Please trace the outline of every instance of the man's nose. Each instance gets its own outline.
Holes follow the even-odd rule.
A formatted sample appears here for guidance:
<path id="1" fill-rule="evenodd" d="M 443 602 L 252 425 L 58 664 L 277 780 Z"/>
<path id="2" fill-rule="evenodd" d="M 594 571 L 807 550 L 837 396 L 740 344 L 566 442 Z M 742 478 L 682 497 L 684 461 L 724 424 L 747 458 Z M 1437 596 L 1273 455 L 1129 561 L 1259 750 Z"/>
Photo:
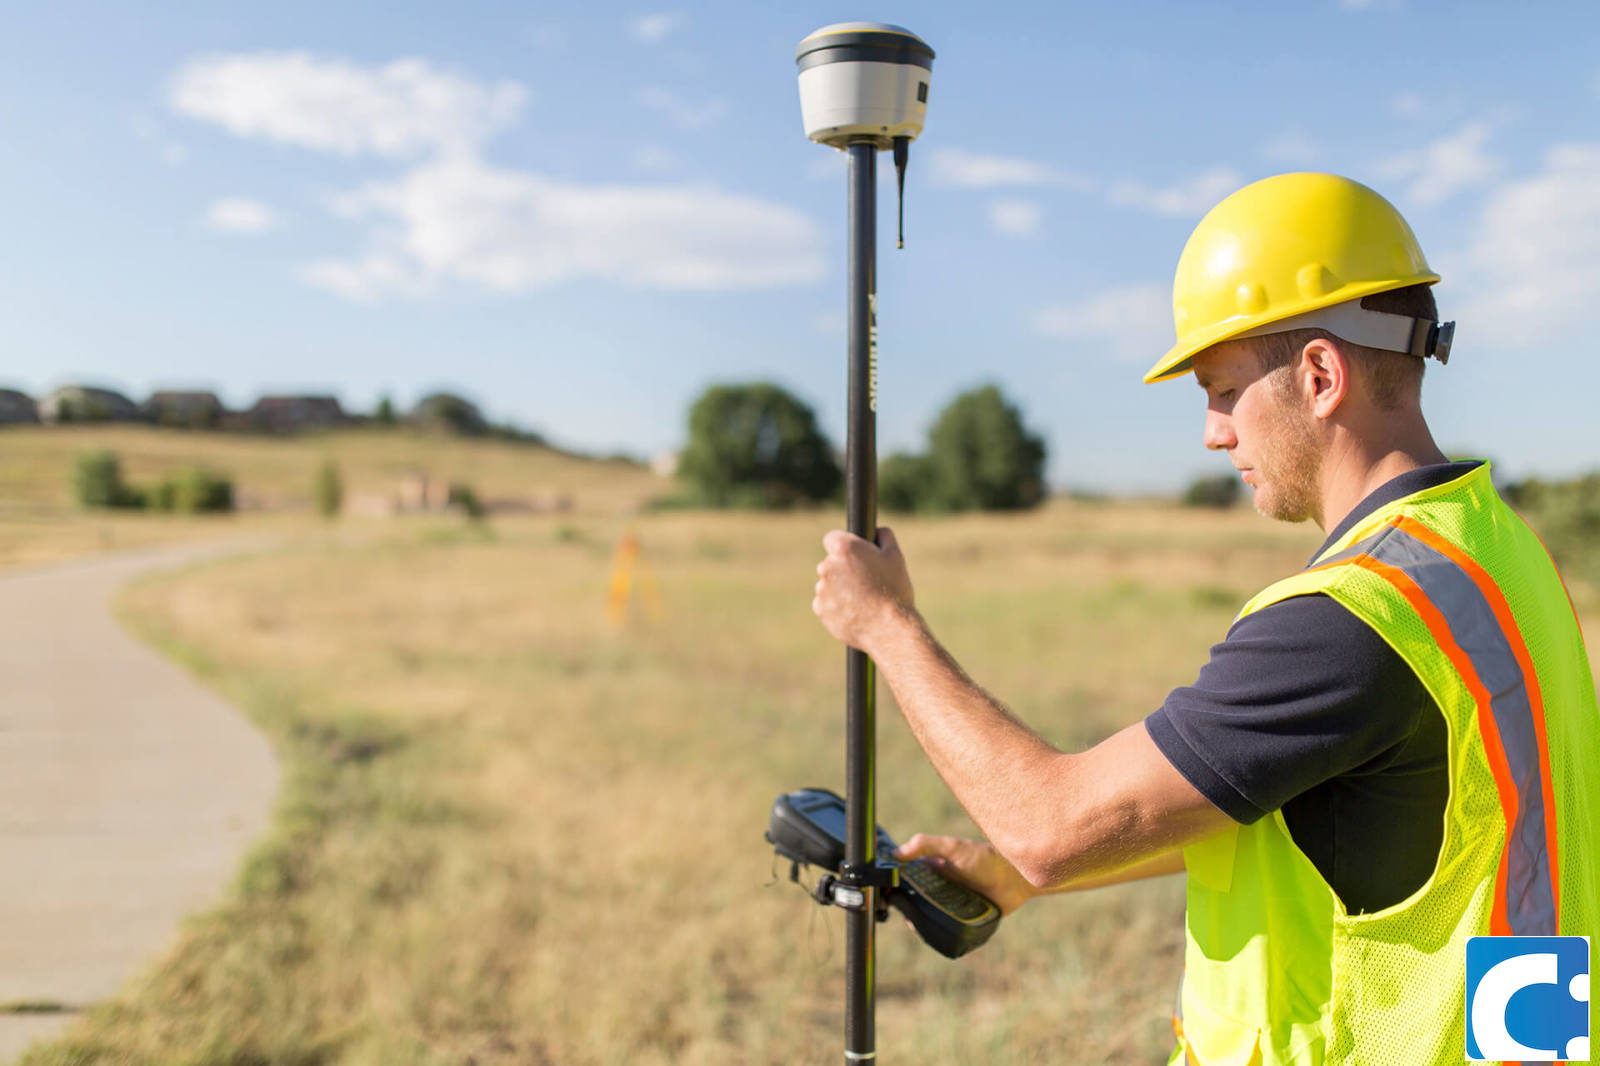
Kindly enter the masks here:
<path id="1" fill-rule="evenodd" d="M 1231 418 L 1214 410 L 1208 410 L 1206 416 L 1203 437 L 1205 448 L 1212 450 L 1224 450 L 1232 447 L 1237 443 L 1232 424 Z"/>

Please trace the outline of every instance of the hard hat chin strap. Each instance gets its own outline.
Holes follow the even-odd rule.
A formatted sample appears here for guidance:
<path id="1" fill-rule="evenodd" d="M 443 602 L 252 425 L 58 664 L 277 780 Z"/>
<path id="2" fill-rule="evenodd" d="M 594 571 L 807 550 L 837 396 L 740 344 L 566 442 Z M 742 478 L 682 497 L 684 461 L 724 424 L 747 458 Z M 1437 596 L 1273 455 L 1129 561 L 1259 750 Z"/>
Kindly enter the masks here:
<path id="1" fill-rule="evenodd" d="M 1423 358 L 1433 356 L 1443 364 L 1448 362 L 1455 324 L 1362 308 L 1358 300 L 1352 300 L 1275 321 L 1237 335 L 1234 339 L 1247 339 L 1302 329 L 1322 329 L 1348 342 L 1379 350 L 1399 352 Z"/>

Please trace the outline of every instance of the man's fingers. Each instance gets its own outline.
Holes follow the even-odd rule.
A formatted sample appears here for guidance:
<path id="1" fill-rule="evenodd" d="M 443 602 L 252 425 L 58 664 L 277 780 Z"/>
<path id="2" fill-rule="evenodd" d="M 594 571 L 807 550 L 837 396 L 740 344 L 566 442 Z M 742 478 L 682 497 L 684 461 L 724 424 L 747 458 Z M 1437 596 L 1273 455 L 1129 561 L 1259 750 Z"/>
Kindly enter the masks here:
<path id="1" fill-rule="evenodd" d="M 905 860 L 911 860 L 931 856 L 943 857 L 951 853 L 953 846 L 960 843 L 959 838 L 918 833 L 909 839 L 897 849 L 894 857 Z"/>

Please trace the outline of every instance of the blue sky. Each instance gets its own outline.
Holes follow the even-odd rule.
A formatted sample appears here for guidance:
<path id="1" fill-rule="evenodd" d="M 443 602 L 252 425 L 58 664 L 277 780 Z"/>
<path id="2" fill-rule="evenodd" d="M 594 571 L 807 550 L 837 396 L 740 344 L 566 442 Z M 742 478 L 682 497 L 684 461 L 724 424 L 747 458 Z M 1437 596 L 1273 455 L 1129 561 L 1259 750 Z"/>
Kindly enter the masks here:
<path id="1" fill-rule="evenodd" d="M 1406 214 L 1438 272 L 1441 309 L 1459 322 L 1452 365 L 1430 369 L 1424 404 L 1446 449 L 1494 457 L 1508 476 L 1570 473 L 1600 465 L 1599 374 L 1586 311 L 1600 302 L 1600 9 L 1592 5 L 1324 1 L 1306 3 L 892 4 L 871 8 L 817 4 L 8 4 L 0 15 L 0 384 L 39 393 L 68 380 L 106 383 L 139 397 L 155 387 L 213 387 L 235 405 L 266 391 L 324 390 L 365 411 L 386 391 L 404 406 L 437 386 L 461 390 L 488 411 L 578 448 L 651 454 L 681 444 L 688 404 L 710 382 L 775 379 L 813 405 L 836 444 L 844 438 L 844 171 L 838 154 L 807 142 L 800 127 L 792 48 L 815 27 L 857 17 L 907 25 L 937 50 L 926 131 L 911 151 L 905 251 L 880 232 L 880 451 L 918 447 L 937 410 L 960 390 L 994 380 L 1048 439 L 1053 483 L 1116 490 L 1164 489 L 1226 466 L 1201 448 L 1202 395 L 1189 381 L 1144 387 L 1138 377 L 1171 340 L 1168 286 L 1184 238 L 1209 205 L 1246 181 L 1297 168 L 1343 172 L 1380 190 Z M 883 181 L 882 219 L 893 217 L 893 181 Z"/>

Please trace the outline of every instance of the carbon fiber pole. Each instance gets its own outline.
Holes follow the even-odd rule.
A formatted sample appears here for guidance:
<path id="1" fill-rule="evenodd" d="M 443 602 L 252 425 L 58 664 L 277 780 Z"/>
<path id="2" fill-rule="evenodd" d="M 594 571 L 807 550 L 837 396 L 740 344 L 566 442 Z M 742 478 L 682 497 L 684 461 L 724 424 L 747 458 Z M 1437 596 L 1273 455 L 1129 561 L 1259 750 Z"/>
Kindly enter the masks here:
<path id="1" fill-rule="evenodd" d="M 875 541 L 876 523 L 876 469 L 875 446 L 876 371 L 875 268 L 876 147 L 868 142 L 849 144 L 849 268 L 848 279 L 849 367 L 846 466 L 847 523 L 850 532 Z M 851 647 L 847 651 L 847 725 L 846 864 L 869 864 L 875 862 L 875 668 L 866 654 Z M 846 1029 L 845 1060 L 848 1065 L 875 1061 L 875 918 L 879 889 L 868 886 L 863 910 L 846 910 Z"/>

